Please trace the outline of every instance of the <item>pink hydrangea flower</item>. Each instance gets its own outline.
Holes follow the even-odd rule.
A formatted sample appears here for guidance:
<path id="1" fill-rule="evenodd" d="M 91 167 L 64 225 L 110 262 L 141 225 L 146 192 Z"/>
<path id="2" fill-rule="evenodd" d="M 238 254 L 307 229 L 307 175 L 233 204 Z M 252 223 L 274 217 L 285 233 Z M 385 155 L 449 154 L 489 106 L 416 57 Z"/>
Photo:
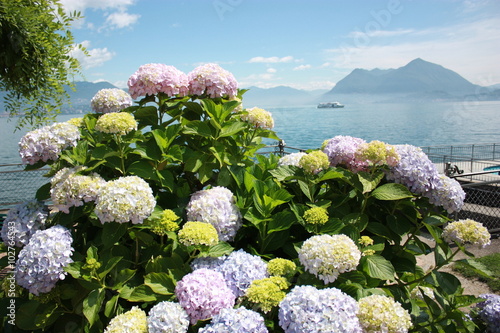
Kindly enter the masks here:
<path id="1" fill-rule="evenodd" d="M 153 63 L 149 64 L 143 65 L 128 79 L 129 94 L 135 99 L 141 96 L 154 95 L 161 92 L 170 97 L 179 96 L 186 96 L 188 92 L 188 79 L 186 74 L 172 66 L 162 64 Z"/>
<path id="2" fill-rule="evenodd" d="M 201 95 L 205 94 L 212 98 L 225 97 L 233 98 L 237 93 L 238 85 L 236 79 L 230 72 L 225 70 L 218 65 L 213 63 L 203 65 L 199 66 L 189 73 L 188 76 L 190 93 L 194 95 Z"/>

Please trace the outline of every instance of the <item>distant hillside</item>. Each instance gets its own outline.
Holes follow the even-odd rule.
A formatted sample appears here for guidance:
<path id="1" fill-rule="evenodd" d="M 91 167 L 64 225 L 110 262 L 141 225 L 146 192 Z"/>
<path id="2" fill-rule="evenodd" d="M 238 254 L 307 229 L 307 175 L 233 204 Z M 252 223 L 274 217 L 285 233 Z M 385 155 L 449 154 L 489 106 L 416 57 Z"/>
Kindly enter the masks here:
<path id="1" fill-rule="evenodd" d="M 340 94 L 387 94 L 410 95 L 413 99 L 432 97 L 450 99 L 467 95 L 472 94 L 477 90 L 478 86 L 471 83 L 455 72 L 436 64 L 431 63 L 418 58 L 404 66 L 396 69 L 381 70 L 377 69 L 372 70 L 358 69 L 353 70 L 350 74 L 336 84 L 334 88 L 324 95 L 324 97 L 329 97 Z"/>
<path id="2" fill-rule="evenodd" d="M 63 107 L 62 110 L 63 113 L 85 113 L 90 112 L 90 101 L 98 91 L 102 89 L 117 88 L 117 87 L 108 82 L 99 82 L 95 83 L 84 81 L 79 81 L 74 83 L 74 90 L 67 86 L 66 90 L 70 96 L 71 104 Z"/>

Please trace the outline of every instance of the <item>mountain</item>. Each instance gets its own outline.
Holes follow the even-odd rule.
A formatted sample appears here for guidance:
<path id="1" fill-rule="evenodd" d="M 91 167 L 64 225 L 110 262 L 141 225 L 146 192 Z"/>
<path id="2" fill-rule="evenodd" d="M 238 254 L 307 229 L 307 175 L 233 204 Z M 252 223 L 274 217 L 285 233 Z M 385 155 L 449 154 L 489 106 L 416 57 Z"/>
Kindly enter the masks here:
<path id="1" fill-rule="evenodd" d="M 64 113 L 85 113 L 90 112 L 90 101 L 99 90 L 104 89 L 117 88 L 117 87 L 108 82 L 103 81 L 94 83 L 85 81 L 78 81 L 74 83 L 74 89 L 67 87 L 64 89 L 69 93 L 71 104 L 63 106 L 62 111 Z"/>
<path id="2" fill-rule="evenodd" d="M 464 96 L 469 94 L 473 94 L 477 90 L 478 86 L 473 84 L 452 70 L 447 69 L 442 66 L 417 58 L 401 68 L 384 70 L 378 69 L 371 70 L 359 69 L 355 69 L 351 73 L 341 80 L 327 93 L 322 97 L 330 97 L 340 94 L 397 94 L 399 97 L 408 96 L 414 99 L 430 97 L 434 96 L 438 99 L 451 99 Z"/>

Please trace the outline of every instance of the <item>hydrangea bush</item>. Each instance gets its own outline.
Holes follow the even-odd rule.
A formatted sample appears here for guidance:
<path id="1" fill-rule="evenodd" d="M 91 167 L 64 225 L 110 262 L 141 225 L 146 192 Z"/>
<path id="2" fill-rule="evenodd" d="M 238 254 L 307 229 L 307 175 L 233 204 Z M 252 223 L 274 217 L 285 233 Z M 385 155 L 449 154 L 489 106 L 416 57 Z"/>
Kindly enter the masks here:
<path id="1" fill-rule="evenodd" d="M 280 140 L 272 130 L 274 123 L 271 113 L 258 107 L 243 105 L 244 90 L 239 90 L 234 75 L 215 64 L 202 65 L 186 75 L 171 65 L 149 64 L 140 67 L 128 80 L 130 97 L 119 91 L 101 91 L 92 101 L 92 112 L 81 118 L 41 128 L 25 135 L 18 146 L 27 170 L 49 165 L 48 182 L 37 191 L 37 200 L 14 208 L 7 217 L 1 232 L 5 251 L 16 248 L 16 329 L 20 331 L 83 332 L 318 332 L 481 332 L 486 323 L 494 323 L 492 302 L 464 294 L 458 278 L 439 269 L 451 262 L 458 251 L 468 252 L 466 246 L 487 246 L 490 234 L 475 221 L 453 221 L 450 214 L 461 209 L 465 195 L 457 182 L 441 175 L 419 148 L 407 145 L 394 146 L 378 141 L 369 142 L 348 136 L 328 137 L 320 149 L 283 156 L 257 154 L 267 140 Z M 417 264 L 417 256 L 434 254 L 435 264 L 427 272 Z M 431 247 L 421 239 L 422 231 L 431 235 L 436 245 Z M 463 308 L 479 309 L 466 316 Z M 9 301 L 4 285 L 3 304 Z"/>

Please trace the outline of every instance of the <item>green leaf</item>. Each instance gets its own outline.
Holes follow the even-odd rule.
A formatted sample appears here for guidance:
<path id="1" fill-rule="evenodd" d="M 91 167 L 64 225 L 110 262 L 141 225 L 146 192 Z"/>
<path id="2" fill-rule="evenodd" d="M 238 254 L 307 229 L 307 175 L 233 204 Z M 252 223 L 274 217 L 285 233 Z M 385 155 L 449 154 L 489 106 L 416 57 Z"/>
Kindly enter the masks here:
<path id="1" fill-rule="evenodd" d="M 241 122 L 232 122 L 223 126 L 219 135 L 219 137 L 226 137 L 231 136 L 245 129 L 247 125 L 245 123 Z"/>
<path id="2" fill-rule="evenodd" d="M 197 120 L 193 120 L 195 121 L 191 121 L 185 125 L 183 132 L 184 134 L 188 134 L 198 136 L 206 137 L 208 138 L 212 136 L 212 133 L 210 127 L 204 122 Z"/>
<path id="3" fill-rule="evenodd" d="M 272 216 L 272 218 L 268 225 L 268 234 L 289 229 L 296 221 L 295 215 L 292 212 L 288 211 L 282 211 Z"/>
<path id="4" fill-rule="evenodd" d="M 128 229 L 128 224 L 112 222 L 108 222 L 103 225 L 102 230 L 102 237 L 101 235 L 102 242 L 105 248 L 108 248 L 112 246 L 116 243 L 124 236 Z"/>
<path id="5" fill-rule="evenodd" d="M 42 201 L 46 200 L 51 198 L 50 192 L 51 188 L 51 184 L 50 182 L 41 186 L 37 191 L 35 196 L 37 200 Z"/>
<path id="6" fill-rule="evenodd" d="M 450 295 L 454 295 L 455 293 L 459 292 L 461 288 L 461 284 L 457 277 L 449 273 L 437 271 L 433 271 L 431 275 L 426 278 L 426 282 L 427 282 L 433 285 L 438 286 L 438 288 L 443 290 L 446 294 Z"/>
<path id="7" fill-rule="evenodd" d="M 116 308 L 119 297 L 119 295 L 114 295 L 111 299 L 107 301 L 105 306 L 104 315 L 109 318 L 113 317 L 116 311 Z"/>
<path id="8" fill-rule="evenodd" d="M 363 189 L 362 193 L 367 193 L 373 191 L 378 185 L 383 178 L 384 174 L 385 173 L 378 173 L 372 176 L 372 175 L 366 172 L 359 172 L 357 175 L 359 180 L 363 187 Z"/>
<path id="9" fill-rule="evenodd" d="M 106 261 L 106 265 L 103 266 L 98 272 L 99 276 L 101 279 L 105 278 L 108 273 L 121 261 L 123 257 L 112 257 L 112 258 Z"/>
<path id="10" fill-rule="evenodd" d="M 206 252 L 206 256 L 215 257 L 220 257 L 224 255 L 229 255 L 234 249 L 231 245 L 225 242 L 219 242 L 219 243 L 213 246 L 209 247 L 208 251 Z"/>
<path id="11" fill-rule="evenodd" d="M 174 279 L 170 274 L 163 272 L 155 273 L 157 272 L 153 272 L 148 274 L 144 278 L 144 284 L 150 288 L 154 292 L 158 294 L 165 295 L 173 295 L 175 290 L 176 283 Z"/>
<path id="12" fill-rule="evenodd" d="M 377 188 L 372 192 L 371 196 L 379 200 L 398 200 L 413 197 L 413 194 L 409 191 L 407 187 L 401 184 L 393 183 L 387 183 Z"/>
<path id="13" fill-rule="evenodd" d="M 375 254 L 376 255 L 364 256 L 361 258 L 360 263 L 362 270 L 370 277 L 379 279 L 383 280 L 387 280 L 394 281 L 395 270 L 392 264 L 387 260 L 383 257 Z"/>
<path id="14" fill-rule="evenodd" d="M 131 164 L 127 169 L 127 173 L 133 175 L 135 175 L 144 179 L 156 181 L 159 181 L 159 179 L 155 169 L 151 163 L 145 160 L 140 160 Z"/>
<path id="15" fill-rule="evenodd" d="M 156 301 L 156 297 L 150 287 L 145 285 L 140 285 L 140 286 L 129 288 L 131 287 L 123 287 L 120 292 L 120 297 L 125 299 L 131 302 L 151 302 Z"/>
<path id="16" fill-rule="evenodd" d="M 98 288 L 100 289 L 95 289 L 90 292 L 83 302 L 83 313 L 86 318 L 91 326 L 98 320 L 99 316 L 99 312 L 102 306 L 105 296 L 105 288 Z"/>
<path id="17" fill-rule="evenodd" d="M 134 112 L 134 116 L 141 124 L 142 125 L 157 125 L 158 123 L 158 110 L 153 106 L 144 106 L 146 107 L 141 107 Z"/>

